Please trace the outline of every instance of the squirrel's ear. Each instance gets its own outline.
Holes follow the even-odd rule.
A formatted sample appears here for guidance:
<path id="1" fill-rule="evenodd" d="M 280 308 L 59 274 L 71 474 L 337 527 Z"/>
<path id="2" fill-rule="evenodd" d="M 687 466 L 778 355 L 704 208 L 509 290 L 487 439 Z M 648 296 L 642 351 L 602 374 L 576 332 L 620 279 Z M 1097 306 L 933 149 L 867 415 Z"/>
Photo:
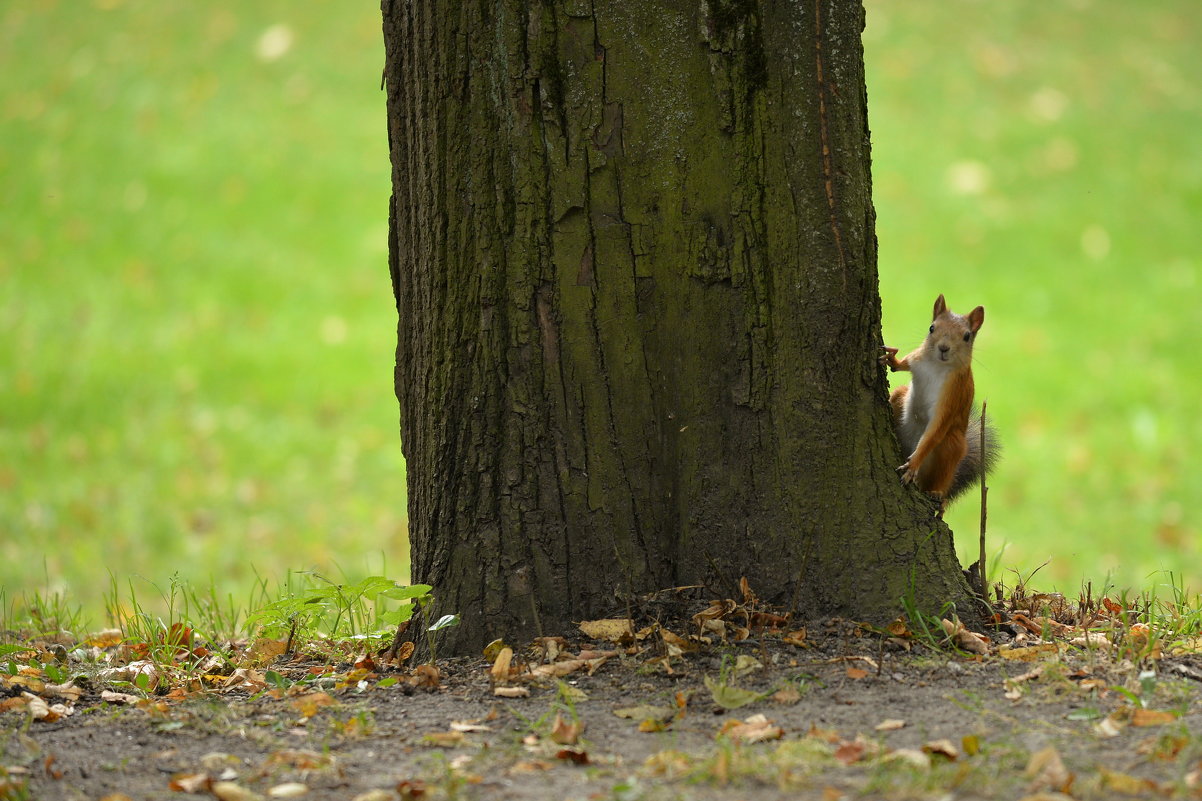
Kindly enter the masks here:
<path id="1" fill-rule="evenodd" d="M 967 315 L 967 318 L 970 328 L 974 333 L 980 329 L 984 321 L 985 311 L 983 306 L 978 306 Z"/>
<path id="2" fill-rule="evenodd" d="M 933 318 L 931 319 L 936 319 L 947 310 L 947 306 L 943 294 L 940 294 L 936 300 L 934 305 Z"/>

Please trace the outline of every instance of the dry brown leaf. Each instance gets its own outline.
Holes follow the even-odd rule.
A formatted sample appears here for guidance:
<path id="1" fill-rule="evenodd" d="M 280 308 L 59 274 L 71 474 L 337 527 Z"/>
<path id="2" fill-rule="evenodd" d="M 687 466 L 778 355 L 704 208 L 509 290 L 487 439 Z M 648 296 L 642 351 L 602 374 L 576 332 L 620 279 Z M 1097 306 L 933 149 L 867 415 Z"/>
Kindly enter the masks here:
<path id="1" fill-rule="evenodd" d="M 584 722 L 580 720 L 569 721 L 564 719 L 561 714 L 557 712 L 550 734 L 551 741 L 561 745 L 576 745 L 584 728 Z"/>
<path id="2" fill-rule="evenodd" d="M 750 717 L 745 721 L 730 721 L 723 726 L 720 733 L 724 734 L 732 740 L 747 743 L 753 743 L 779 739 L 783 736 L 783 730 L 761 713 Z"/>
<path id="3" fill-rule="evenodd" d="M 1153 780 L 1138 777 L 1101 767 L 1099 771 L 1102 787 L 1123 795 L 1145 798 L 1164 794 L 1161 786 Z"/>
<path id="4" fill-rule="evenodd" d="M 1178 719 L 1176 713 L 1169 711 L 1161 711 L 1145 709 L 1136 709 L 1132 714 L 1130 724 L 1137 727 L 1157 726 L 1175 722 Z"/>
<path id="5" fill-rule="evenodd" d="M 262 672 L 249 668 L 239 668 L 223 681 L 223 687 L 227 690 L 242 690 L 252 693 L 258 692 L 266 688 L 266 680 Z"/>
<path id="6" fill-rule="evenodd" d="M 423 741 L 431 745 L 442 748 L 453 748 L 463 744 L 466 739 L 464 733 L 460 731 L 448 731 L 446 732 L 436 732 L 425 735 Z"/>
<path id="7" fill-rule="evenodd" d="M 396 801 L 398 795 L 392 791 L 379 788 L 375 788 L 359 794 L 353 797 L 350 801 Z"/>
<path id="8" fill-rule="evenodd" d="M 130 705 L 136 705 L 141 699 L 137 696 L 130 694 L 105 690 L 100 693 L 101 700 L 107 703 L 114 703 Z"/>
<path id="9" fill-rule="evenodd" d="M 669 725 L 665 720 L 648 718 L 641 721 L 637 727 L 638 731 L 644 733 L 653 733 L 662 732 L 668 730 Z"/>
<path id="10" fill-rule="evenodd" d="M 1124 723 L 1115 714 L 1111 714 L 1096 724 L 1093 728 L 1094 732 L 1100 736 L 1106 738 L 1111 738 L 1117 736 L 1121 733 Z"/>
<path id="11" fill-rule="evenodd" d="M 476 722 L 464 721 L 452 721 L 449 728 L 453 731 L 468 733 L 479 732 L 488 732 L 492 731 L 491 727 Z"/>
<path id="12" fill-rule="evenodd" d="M 795 704 L 801 700 L 801 693 L 794 687 L 790 686 L 781 689 L 771 695 L 770 699 L 778 704 L 785 705 L 790 705 Z"/>
<path id="13" fill-rule="evenodd" d="M 1026 661 L 1030 662 L 1053 657 L 1059 653 L 1059 646 L 1054 643 L 1041 643 L 1019 648 L 1015 648 L 1003 645 L 998 648 L 997 654 L 1005 659 L 1013 661 Z"/>
<path id="14" fill-rule="evenodd" d="M 152 662 L 148 660 L 137 660 L 126 665 L 100 670 L 97 677 L 103 681 L 125 681 L 140 687 L 147 691 L 153 692 L 158 686 L 160 679 L 158 667 Z"/>
<path id="15" fill-rule="evenodd" d="M 304 718 L 311 718 L 323 707 L 336 705 L 337 701 L 327 693 L 318 691 L 309 693 L 290 699 L 290 705 Z"/>
<path id="16" fill-rule="evenodd" d="M 90 647 L 95 647 L 103 649 L 120 645 L 123 640 L 123 635 L 120 629 L 105 629 L 89 636 L 85 639 L 84 644 Z"/>
<path id="17" fill-rule="evenodd" d="M 903 728 L 906 724 L 905 720 L 897 719 L 885 719 L 879 723 L 873 728 L 877 731 L 894 731 Z"/>
<path id="18" fill-rule="evenodd" d="M 552 769 L 554 764 L 545 760 L 528 760 L 517 762 L 508 769 L 507 773 L 512 774 L 519 774 L 539 772 L 544 772 Z"/>
<path id="19" fill-rule="evenodd" d="M 808 647 L 807 637 L 808 633 L 806 628 L 803 627 L 794 631 L 786 633 L 782 638 L 783 643 L 800 647 Z"/>
<path id="20" fill-rule="evenodd" d="M 410 681 L 414 686 L 433 689 L 438 688 L 440 684 L 441 675 L 438 668 L 431 664 L 423 664 L 415 667 L 412 672 L 410 677 Z"/>
<path id="21" fill-rule="evenodd" d="M 522 698 L 529 697 L 530 693 L 529 689 L 522 687 L 496 687 L 493 691 L 494 696 L 509 698 Z"/>
<path id="22" fill-rule="evenodd" d="M 632 641 L 634 634 L 632 622 L 627 618 L 613 618 L 581 622 L 578 628 L 588 637 L 595 640 L 603 640 L 618 643 Z"/>
<path id="23" fill-rule="evenodd" d="M 942 619 L 941 624 L 945 632 L 956 647 L 968 652 L 980 655 L 987 655 L 990 651 L 989 641 L 981 635 L 970 631 L 958 619 L 954 620 Z"/>
<path id="24" fill-rule="evenodd" d="M 575 748 L 565 748 L 558 751 L 555 755 L 557 759 L 571 762 L 578 765 L 585 765 L 589 764 L 589 758 L 587 754 L 584 750 Z"/>
<path id="25" fill-rule="evenodd" d="M 253 667 L 266 665 L 285 653 L 287 644 L 285 640 L 261 638 L 253 642 L 246 651 L 242 661 L 245 666 Z"/>
<path id="26" fill-rule="evenodd" d="M 637 706 L 613 709 L 613 714 L 621 718 L 637 720 L 667 720 L 675 716 L 675 712 L 672 708 L 650 705 L 639 705 Z"/>
<path id="27" fill-rule="evenodd" d="M 497 656 L 490 669 L 490 679 L 495 682 L 507 680 L 510 676 L 512 658 L 514 653 L 512 648 L 506 646 L 501 648 L 497 654 Z"/>
<path id="28" fill-rule="evenodd" d="M 933 756 L 941 756 L 953 761 L 957 760 L 960 756 L 960 752 L 957 746 L 948 739 L 938 739 L 925 743 L 922 747 L 923 751 Z"/>
<path id="29" fill-rule="evenodd" d="M 169 789 L 179 792 L 190 793 L 195 793 L 208 792 L 212 784 L 211 778 L 205 773 L 196 773 L 192 774 L 180 774 L 173 777 L 169 783 Z"/>
<path id="30" fill-rule="evenodd" d="M 861 668 L 849 666 L 846 670 L 847 677 L 854 680 L 858 680 L 866 678 L 869 674 L 869 672 Z"/>
<path id="31" fill-rule="evenodd" d="M 862 760 L 865 753 L 865 745 L 862 741 L 857 740 L 853 741 L 845 741 L 839 744 L 834 753 L 834 757 L 840 762 L 845 765 L 850 765 Z"/>
<path id="32" fill-rule="evenodd" d="M 59 698 L 74 702 L 80 698 L 83 692 L 80 688 L 74 686 L 73 681 L 69 681 L 61 684 L 54 684 L 48 683 L 43 686 L 42 695 Z"/>
<path id="33" fill-rule="evenodd" d="M 1074 776 L 1066 768 L 1057 750 L 1053 747 L 1049 746 L 1032 755 L 1023 774 L 1030 780 L 1028 789 L 1032 792 L 1042 789 L 1049 789 L 1061 792 L 1069 792 Z"/>
<path id="34" fill-rule="evenodd" d="M 296 782 L 286 782 L 272 787 L 268 790 L 267 796 L 271 798 L 294 798 L 299 797 L 308 793 L 309 789 L 306 785 Z"/>

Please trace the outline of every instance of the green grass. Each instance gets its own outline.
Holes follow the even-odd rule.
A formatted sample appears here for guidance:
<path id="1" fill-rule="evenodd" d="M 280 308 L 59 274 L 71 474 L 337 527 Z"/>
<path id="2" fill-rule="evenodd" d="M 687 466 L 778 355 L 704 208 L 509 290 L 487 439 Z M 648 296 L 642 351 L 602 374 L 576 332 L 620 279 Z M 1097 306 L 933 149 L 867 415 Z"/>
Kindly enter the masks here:
<path id="1" fill-rule="evenodd" d="M 990 492 L 990 551 L 1007 546 L 998 566 L 1028 571 L 1050 559 L 1034 583 L 1074 591 L 1080 579 L 1110 577 L 1119 586 L 1146 586 L 1155 572 L 1171 570 L 1190 588 L 1202 586 L 1202 469 L 1202 380 L 1189 343 L 1202 311 L 1198 227 L 1202 217 L 1202 111 L 1200 19 L 1189 2 L 967 3 L 894 3 L 870 0 L 865 36 L 886 342 L 906 350 L 922 341 L 935 296 L 943 291 L 959 313 L 982 303 L 988 311 L 976 353 L 977 396 L 987 399 L 1007 449 Z M 966 562 L 976 559 L 979 504 L 969 497 L 947 515 Z"/>
<path id="2" fill-rule="evenodd" d="M 380 78 L 382 55 L 377 8 L 368 4 L 109 2 L 83 4 L 6 4 L 0 11 L 0 338 L 0 582 L 14 596 L 47 583 L 98 611 L 111 572 L 165 583 L 171 574 L 243 598 L 255 579 L 252 565 L 275 577 L 289 567 L 356 576 L 384 570 L 406 579 L 405 495 L 391 382 L 395 317 L 386 264 L 388 159 Z"/>
<path id="3" fill-rule="evenodd" d="M 386 205 L 389 187 L 377 4 L 98 1 L 87 3 L 11 3 L 0 6 L 0 571 L 9 603 L 32 591 L 63 592 L 99 620 L 112 574 L 169 585 L 171 575 L 245 606 L 260 573 L 274 577 L 292 567 L 352 581 L 378 572 L 406 581 L 405 496 L 391 377 L 395 317 L 385 263 Z M 870 0 L 866 36 L 886 342 L 904 348 L 918 344 L 939 291 L 961 312 L 981 302 L 989 310 L 978 348 L 977 381 L 1007 445 L 991 494 L 990 553 L 1006 548 L 994 567 L 1029 571 L 1051 558 L 1037 580 L 1072 591 L 1082 577 L 1144 587 L 1155 570 L 1171 570 L 1186 587 L 1202 587 L 1202 472 L 1192 467 L 1202 443 L 1201 384 L 1188 341 L 1202 305 L 1196 228 L 1202 217 L 1202 58 L 1200 21 L 1189 2 L 947 3 Z M 969 498 L 948 513 L 968 562 L 976 556 L 977 508 Z"/>

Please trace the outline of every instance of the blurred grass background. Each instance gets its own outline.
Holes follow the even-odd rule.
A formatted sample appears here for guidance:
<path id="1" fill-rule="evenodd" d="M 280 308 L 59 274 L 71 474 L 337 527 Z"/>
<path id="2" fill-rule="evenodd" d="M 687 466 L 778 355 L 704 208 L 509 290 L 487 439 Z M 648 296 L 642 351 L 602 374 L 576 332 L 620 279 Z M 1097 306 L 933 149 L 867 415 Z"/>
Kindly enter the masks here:
<path id="1" fill-rule="evenodd" d="M 1197 469 L 1202 443 L 1202 379 L 1188 341 L 1202 319 L 1202 82 L 1202 16 L 1196 2 L 1093 0 L 940 3 L 869 0 L 865 39 L 886 342 L 907 349 L 921 342 L 938 292 L 961 314 L 982 303 L 988 312 L 975 352 L 977 389 L 1004 435 L 1005 455 L 991 486 L 989 513 L 990 552 L 1006 544 L 1000 566 L 1028 572 L 1048 560 L 1035 585 L 1075 591 L 1083 578 L 1146 588 L 1172 570 L 1195 590 L 1202 589 L 1202 470 Z M 948 514 L 965 563 L 976 560 L 979 502 L 962 500 Z"/>
<path id="2" fill-rule="evenodd" d="M 0 5 L 0 585 L 10 600 L 29 590 L 65 591 L 99 618 L 110 573 L 167 584 L 172 575 L 245 598 L 256 575 L 306 567 L 353 579 L 374 571 L 405 579 L 405 497 L 391 375 L 395 317 L 385 260 L 389 176 L 377 4 L 96 1 Z M 1154 571 L 1171 570 L 1202 587 L 1199 517 L 1202 477 L 1192 466 L 1202 441 L 1199 379 L 1187 340 L 1200 315 L 1198 226 L 1202 218 L 1202 55 L 1198 17 L 1190 2 L 1077 0 L 1056 4 L 869 0 L 866 42 L 886 342 L 906 349 L 920 343 L 939 291 L 960 312 L 983 303 L 989 312 L 977 349 L 977 383 L 1007 444 L 990 496 L 990 555 L 1006 549 L 995 566 L 1027 572 L 1050 559 L 1036 583 L 1074 591 L 1082 578 L 1146 588 Z M 968 499 L 949 512 L 966 563 L 975 559 L 978 508 Z"/>
<path id="3" fill-rule="evenodd" d="M 10 600 L 29 589 L 66 590 L 102 619 L 100 602 L 110 577 L 141 576 L 165 589 L 172 574 L 247 599 L 257 569 L 274 580 L 288 568 L 316 568 L 332 578 L 381 570 L 406 579 L 405 497 L 392 375 L 396 317 L 385 259 L 390 174 L 380 74 L 383 60 L 378 9 L 369 3 L 99 1 L 0 4 L 0 445 L 0 579 Z"/>

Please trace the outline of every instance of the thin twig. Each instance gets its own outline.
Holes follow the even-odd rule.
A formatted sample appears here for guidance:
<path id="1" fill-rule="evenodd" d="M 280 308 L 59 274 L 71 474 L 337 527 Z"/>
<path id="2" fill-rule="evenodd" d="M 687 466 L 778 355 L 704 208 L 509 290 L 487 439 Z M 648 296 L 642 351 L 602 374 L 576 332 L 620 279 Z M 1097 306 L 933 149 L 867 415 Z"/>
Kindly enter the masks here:
<path id="1" fill-rule="evenodd" d="M 986 533 L 987 511 L 987 496 L 988 490 L 986 476 L 987 455 L 986 450 L 986 413 L 987 403 L 983 402 L 980 421 L 981 492 L 981 506 L 979 542 L 980 550 L 978 567 L 979 573 L 981 597 L 988 605 L 989 601 L 986 566 Z"/>

